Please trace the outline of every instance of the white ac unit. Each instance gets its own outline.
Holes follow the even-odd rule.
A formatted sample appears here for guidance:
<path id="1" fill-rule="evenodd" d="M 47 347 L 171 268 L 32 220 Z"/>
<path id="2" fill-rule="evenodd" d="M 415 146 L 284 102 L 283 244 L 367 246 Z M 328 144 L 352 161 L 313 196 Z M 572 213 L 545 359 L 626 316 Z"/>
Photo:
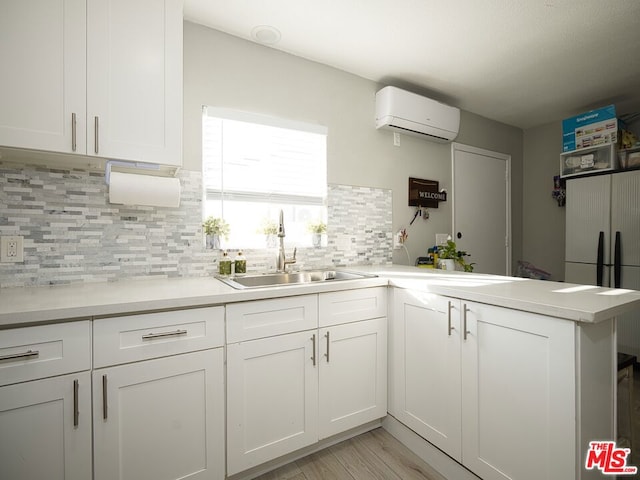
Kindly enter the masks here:
<path id="1" fill-rule="evenodd" d="M 376 93 L 376 128 L 382 128 L 417 136 L 440 143 L 450 142 L 455 139 L 459 131 L 460 115 L 460 110 L 433 100 L 392 86 L 388 86 L 383 88 Z"/>

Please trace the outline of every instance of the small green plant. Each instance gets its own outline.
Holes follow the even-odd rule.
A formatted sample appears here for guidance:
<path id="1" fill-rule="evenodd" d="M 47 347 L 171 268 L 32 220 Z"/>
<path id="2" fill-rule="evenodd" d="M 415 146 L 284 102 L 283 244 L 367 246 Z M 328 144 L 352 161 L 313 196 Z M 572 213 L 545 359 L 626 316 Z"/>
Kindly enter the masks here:
<path id="1" fill-rule="evenodd" d="M 265 218 L 262 222 L 259 232 L 265 235 L 274 235 L 278 233 L 278 227 L 276 223 L 272 220 L 268 218 Z"/>
<path id="2" fill-rule="evenodd" d="M 466 251 L 458 250 L 455 242 L 451 240 L 447 240 L 446 245 L 442 245 L 438 247 L 438 257 L 441 259 L 452 259 L 466 272 L 472 272 L 474 268 L 475 263 L 467 263 L 463 257 L 470 255 Z"/>
<path id="3" fill-rule="evenodd" d="M 212 216 L 208 216 L 205 220 L 202 225 L 203 225 L 204 233 L 207 235 L 216 235 L 224 237 L 226 241 L 230 232 L 230 228 L 228 224 L 221 218 L 215 218 Z"/>
<path id="4" fill-rule="evenodd" d="M 320 234 L 325 233 L 327 227 L 325 223 L 321 221 L 317 221 L 319 222 L 313 222 L 308 225 L 308 229 L 311 233 Z"/>

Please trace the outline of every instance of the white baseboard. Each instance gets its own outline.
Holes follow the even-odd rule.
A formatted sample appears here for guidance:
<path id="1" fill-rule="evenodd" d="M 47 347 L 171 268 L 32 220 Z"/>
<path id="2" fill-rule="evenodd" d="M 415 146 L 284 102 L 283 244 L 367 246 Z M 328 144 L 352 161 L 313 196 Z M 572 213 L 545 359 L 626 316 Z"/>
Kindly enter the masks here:
<path id="1" fill-rule="evenodd" d="M 464 480 L 481 480 L 480 478 L 430 443 L 425 440 L 389 414 L 383 420 L 382 424 L 383 428 L 404 445 L 447 479 Z"/>
<path id="2" fill-rule="evenodd" d="M 336 435 L 305 448 L 298 450 L 294 452 L 265 463 L 248 470 L 226 477 L 229 480 L 245 480 L 252 479 L 265 473 L 269 472 L 287 464 L 353 437 L 360 435 L 381 426 L 381 420 L 377 420 Z"/>

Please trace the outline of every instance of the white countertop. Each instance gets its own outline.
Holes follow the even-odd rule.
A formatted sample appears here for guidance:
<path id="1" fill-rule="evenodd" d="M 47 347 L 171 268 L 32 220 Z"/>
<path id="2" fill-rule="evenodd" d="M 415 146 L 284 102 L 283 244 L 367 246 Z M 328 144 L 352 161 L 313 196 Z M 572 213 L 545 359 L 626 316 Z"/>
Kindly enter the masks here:
<path id="1" fill-rule="evenodd" d="M 597 322 L 640 307 L 640 292 L 498 276 L 443 271 L 395 265 L 386 267 L 354 267 L 350 270 L 378 274 L 379 278 L 371 278 L 279 287 L 237 290 L 211 277 L 133 280 L 105 283 L 91 283 L 41 287 L 10 288 L 0 290 L 0 328 L 82 318 L 117 315 L 143 311 L 201 306 L 296 295 L 387 285 L 420 290 L 458 298 L 584 322 Z"/>

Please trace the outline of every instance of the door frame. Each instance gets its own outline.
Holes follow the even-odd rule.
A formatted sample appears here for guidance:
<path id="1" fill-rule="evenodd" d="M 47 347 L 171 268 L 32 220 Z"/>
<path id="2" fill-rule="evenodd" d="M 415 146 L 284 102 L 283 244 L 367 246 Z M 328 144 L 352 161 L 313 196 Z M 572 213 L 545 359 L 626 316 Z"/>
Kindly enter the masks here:
<path id="1" fill-rule="evenodd" d="M 451 205 L 452 213 L 451 229 L 453 238 L 456 229 L 456 203 L 455 199 L 456 185 L 455 171 L 456 161 L 456 151 L 462 151 L 474 154 L 486 156 L 505 161 L 505 165 L 506 169 L 505 173 L 506 193 L 505 203 L 506 231 L 505 245 L 506 265 L 506 272 L 503 273 L 508 276 L 512 275 L 512 234 L 511 211 L 511 155 L 484 149 L 456 142 L 452 142 L 451 147 L 452 171 L 451 169 L 452 181 Z"/>

